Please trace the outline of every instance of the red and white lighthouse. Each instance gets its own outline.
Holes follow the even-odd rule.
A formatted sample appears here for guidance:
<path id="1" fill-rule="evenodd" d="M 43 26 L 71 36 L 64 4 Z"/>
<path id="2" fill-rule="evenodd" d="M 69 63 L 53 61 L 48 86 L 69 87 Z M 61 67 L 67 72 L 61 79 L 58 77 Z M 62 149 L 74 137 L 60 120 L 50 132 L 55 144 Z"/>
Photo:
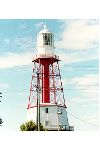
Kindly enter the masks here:
<path id="1" fill-rule="evenodd" d="M 59 64 L 59 56 L 57 56 L 54 52 L 54 34 L 48 30 L 47 26 L 45 24 L 44 27 L 37 35 L 37 55 L 33 57 L 33 70 L 31 83 L 30 88 L 30 93 L 28 102 L 27 113 L 27 121 L 32 120 L 38 125 L 38 131 L 40 123 L 48 130 L 50 131 L 55 130 L 74 130 L 69 126 L 66 108 L 63 88 L 62 84 L 60 71 Z"/>

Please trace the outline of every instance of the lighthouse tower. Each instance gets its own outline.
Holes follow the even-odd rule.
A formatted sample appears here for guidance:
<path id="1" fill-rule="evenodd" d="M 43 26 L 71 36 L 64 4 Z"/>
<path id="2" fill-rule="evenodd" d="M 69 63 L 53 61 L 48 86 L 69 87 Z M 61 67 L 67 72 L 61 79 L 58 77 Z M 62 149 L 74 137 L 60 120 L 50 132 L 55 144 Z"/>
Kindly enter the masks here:
<path id="1" fill-rule="evenodd" d="M 28 102 L 27 113 L 27 121 L 33 120 L 37 125 L 38 126 L 38 130 L 40 130 L 39 126 L 40 126 L 41 123 L 46 130 L 50 131 L 60 131 L 58 130 L 70 131 L 74 129 L 70 126 L 69 126 L 66 108 L 64 95 L 59 65 L 59 56 L 57 56 L 54 52 L 54 34 L 48 30 L 47 26 L 45 24 L 44 27 L 37 35 L 37 55 L 33 57 L 33 61 L 32 59 L 33 64 L 32 77 L 30 87 L 30 93 Z"/>

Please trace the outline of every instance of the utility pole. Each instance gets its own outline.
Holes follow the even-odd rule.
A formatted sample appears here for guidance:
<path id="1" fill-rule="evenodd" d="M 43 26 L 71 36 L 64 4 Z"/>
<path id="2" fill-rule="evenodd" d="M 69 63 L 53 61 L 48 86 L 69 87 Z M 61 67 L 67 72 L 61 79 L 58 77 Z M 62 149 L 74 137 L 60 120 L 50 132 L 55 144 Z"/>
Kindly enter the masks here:
<path id="1" fill-rule="evenodd" d="M 61 118 L 59 118 L 62 113 L 62 112 L 59 111 L 57 112 L 58 116 L 58 132 L 59 130 L 60 125 L 59 127 L 60 119 Z"/>
<path id="2" fill-rule="evenodd" d="M 37 130 L 40 131 L 40 90 L 41 92 L 40 87 L 40 61 L 39 64 L 39 68 L 37 74 Z"/>

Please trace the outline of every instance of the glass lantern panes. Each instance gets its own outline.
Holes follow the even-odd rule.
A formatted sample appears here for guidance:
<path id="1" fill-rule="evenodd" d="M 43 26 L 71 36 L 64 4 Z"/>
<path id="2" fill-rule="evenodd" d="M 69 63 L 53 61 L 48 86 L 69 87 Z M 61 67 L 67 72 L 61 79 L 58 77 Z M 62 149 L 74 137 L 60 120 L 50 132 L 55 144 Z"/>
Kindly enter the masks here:
<path id="1" fill-rule="evenodd" d="M 52 43 L 52 34 L 50 33 L 43 33 L 43 45 L 48 45 L 53 46 Z"/>

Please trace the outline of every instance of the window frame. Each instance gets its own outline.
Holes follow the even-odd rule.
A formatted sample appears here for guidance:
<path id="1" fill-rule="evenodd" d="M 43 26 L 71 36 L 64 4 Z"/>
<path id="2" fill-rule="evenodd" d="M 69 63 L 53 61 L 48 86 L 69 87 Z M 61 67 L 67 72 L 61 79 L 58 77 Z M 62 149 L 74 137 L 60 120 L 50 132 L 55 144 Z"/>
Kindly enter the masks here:
<path id="1" fill-rule="evenodd" d="M 47 114 L 49 112 L 47 107 L 46 109 L 45 107 L 45 113 Z"/>

